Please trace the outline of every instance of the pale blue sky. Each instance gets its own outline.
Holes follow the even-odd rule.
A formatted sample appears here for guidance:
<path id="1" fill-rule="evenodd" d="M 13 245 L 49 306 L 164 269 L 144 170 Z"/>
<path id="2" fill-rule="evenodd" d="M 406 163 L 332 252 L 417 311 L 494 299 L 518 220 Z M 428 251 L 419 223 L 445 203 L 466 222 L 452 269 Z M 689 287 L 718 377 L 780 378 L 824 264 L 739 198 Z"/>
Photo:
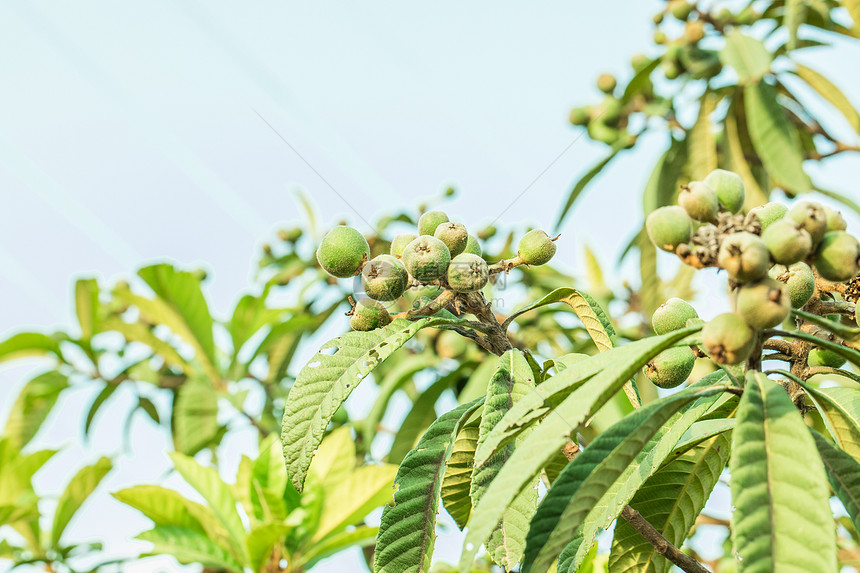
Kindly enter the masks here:
<path id="1" fill-rule="evenodd" d="M 396 206 L 413 206 L 452 183 L 462 192 L 448 209 L 469 226 L 490 221 L 512 204 L 503 221 L 550 227 L 573 181 L 606 152 L 566 123 L 570 106 L 599 99 L 592 80 L 602 71 L 628 75 L 630 55 L 650 48 L 651 16 L 661 1 L 547 2 L 527 5 L 508 2 L 436 2 L 431 10 L 413 3 L 279 2 L 161 2 L 5 2 L 0 5 L 0 186 L 0 300 L 0 336 L 25 327 L 46 328 L 72 325 L 71 282 L 83 274 L 115 280 L 148 260 L 163 258 L 206 266 L 212 277 L 207 286 L 216 315 L 223 317 L 248 284 L 259 245 L 301 215 L 292 191 L 302 187 L 313 197 L 326 225 L 345 217 L 362 230 L 379 213 Z M 564 229 L 558 261 L 578 270 L 585 241 L 609 268 L 629 233 L 641 223 L 640 192 L 664 141 L 652 136 L 635 154 L 623 156 L 584 196 Z M 128 540 L 147 526 L 148 521 L 106 494 L 131 484 L 159 482 L 167 468 L 168 436 L 142 417 L 133 424 L 133 453 L 119 456 L 116 469 L 68 532 L 73 539 L 105 539 L 108 552 L 129 554 L 145 546 Z M 39 447 L 67 446 L 38 477 L 39 491 L 54 493 L 81 464 L 122 449 L 118 431 L 131 398 L 123 395 L 101 419 L 93 443 L 82 447 L 79 423 L 93 392 L 79 389 L 66 396 L 35 442 Z M 859 48 L 842 41 L 837 48 L 817 50 L 804 57 L 840 84 L 854 101 L 860 103 Z M 819 180 L 858 199 L 859 158 L 831 161 Z M 12 399 L 38 362 L 0 366 L 0 419 L 4 419 Z M 228 469 L 254 445 L 251 429 L 228 440 L 221 451 Z M 256 115 L 263 115 L 360 214 L 360 218 Z M 136 566 L 129 571 L 175 570 L 168 558 Z M 719 293 L 707 297 L 703 315 L 713 314 L 724 301 Z M 457 544 L 442 542 L 438 553 L 449 558 L 459 552 Z M 519 195 L 572 141 L 577 140 L 518 200 Z M 624 269 L 614 284 L 635 277 L 631 269 Z"/>

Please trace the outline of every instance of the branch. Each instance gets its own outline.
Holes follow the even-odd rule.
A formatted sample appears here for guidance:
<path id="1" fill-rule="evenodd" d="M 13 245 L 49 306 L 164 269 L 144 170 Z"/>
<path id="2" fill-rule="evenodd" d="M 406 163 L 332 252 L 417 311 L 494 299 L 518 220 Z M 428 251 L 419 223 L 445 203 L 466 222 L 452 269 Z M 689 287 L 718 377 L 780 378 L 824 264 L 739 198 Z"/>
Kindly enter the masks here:
<path id="1" fill-rule="evenodd" d="M 657 553 L 663 556 L 687 573 L 711 573 L 694 559 L 682 552 L 671 543 L 659 532 L 637 511 L 627 504 L 622 511 L 621 516 L 647 541 L 653 546 Z"/>

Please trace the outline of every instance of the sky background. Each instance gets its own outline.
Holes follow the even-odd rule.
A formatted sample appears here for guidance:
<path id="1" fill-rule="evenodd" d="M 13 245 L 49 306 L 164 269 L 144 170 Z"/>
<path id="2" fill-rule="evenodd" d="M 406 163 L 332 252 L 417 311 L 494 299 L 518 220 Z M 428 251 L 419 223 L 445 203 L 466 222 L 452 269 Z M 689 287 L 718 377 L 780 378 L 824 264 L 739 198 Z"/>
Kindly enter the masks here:
<path id="1" fill-rule="evenodd" d="M 223 318 L 247 288 L 261 244 L 302 217 L 294 192 L 301 188 L 313 199 L 325 228 L 344 218 L 364 232 L 381 212 L 415 205 L 453 184 L 460 194 L 446 209 L 473 229 L 502 215 L 502 221 L 550 228 L 573 182 L 607 151 L 566 123 L 570 107 L 599 100 L 593 79 L 606 70 L 626 78 L 632 54 L 653 49 L 651 17 L 662 1 L 545 2 L 527 5 L 483 1 L 434 3 L 432 11 L 414 3 L 278 2 L 161 2 L 2 2 L 0 12 L 0 337 L 28 328 L 50 329 L 74 325 L 71 291 L 75 277 L 123 278 L 147 261 L 164 260 L 205 267 L 211 275 L 206 287 L 214 315 Z M 115 468 L 67 532 L 70 540 L 104 540 L 108 553 L 129 555 L 147 546 L 129 539 L 149 526 L 149 521 L 107 494 L 130 485 L 165 481 L 169 436 L 142 415 L 132 425 L 132 449 L 124 452 L 118 431 L 132 402 L 122 396 L 98 419 L 92 442 L 83 445 L 80 420 L 94 393 L 88 389 L 67 392 L 31 447 L 64 447 L 37 477 L 38 491 L 56 494 L 78 467 L 105 454 L 119 454 Z M 640 192 L 665 140 L 655 135 L 617 161 L 588 190 L 565 225 L 556 262 L 573 271 L 581 269 L 582 246 L 588 243 L 609 268 L 633 230 L 642 223 Z M 860 103 L 858 43 L 839 42 L 835 47 L 810 51 L 802 59 L 835 80 L 855 103 Z M 813 172 L 820 183 L 860 200 L 857 156 L 836 158 Z M 42 363 L 34 360 L 0 365 L 0 420 L 4 420 L 16 393 Z M 253 429 L 233 433 L 220 450 L 226 475 L 232 476 L 240 455 L 256 451 Z M 170 558 L 160 558 L 128 567 L 127 571 L 180 570 Z M 701 310 L 706 319 L 726 304 L 720 292 L 704 294 Z M 444 535 L 437 553 L 451 561 L 460 547 Z M 351 564 L 351 555 L 320 565 L 315 571 L 339 570 Z M 636 278 L 632 268 L 623 268 L 613 284 Z M 850 131 L 833 116 L 833 131 L 850 138 Z M 178 478 L 168 477 L 166 484 L 183 487 Z"/>

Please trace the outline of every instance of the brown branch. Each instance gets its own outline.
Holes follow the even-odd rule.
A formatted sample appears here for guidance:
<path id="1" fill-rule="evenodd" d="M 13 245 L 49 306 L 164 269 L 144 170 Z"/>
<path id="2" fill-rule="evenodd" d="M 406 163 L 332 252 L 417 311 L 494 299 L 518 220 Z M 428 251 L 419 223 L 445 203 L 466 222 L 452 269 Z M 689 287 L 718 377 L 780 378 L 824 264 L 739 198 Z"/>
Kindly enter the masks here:
<path id="1" fill-rule="evenodd" d="M 657 552 L 687 573 L 709 573 L 709 571 L 698 562 L 678 549 L 659 532 L 637 511 L 627 504 L 622 511 L 621 516 L 647 541 L 652 545 Z"/>

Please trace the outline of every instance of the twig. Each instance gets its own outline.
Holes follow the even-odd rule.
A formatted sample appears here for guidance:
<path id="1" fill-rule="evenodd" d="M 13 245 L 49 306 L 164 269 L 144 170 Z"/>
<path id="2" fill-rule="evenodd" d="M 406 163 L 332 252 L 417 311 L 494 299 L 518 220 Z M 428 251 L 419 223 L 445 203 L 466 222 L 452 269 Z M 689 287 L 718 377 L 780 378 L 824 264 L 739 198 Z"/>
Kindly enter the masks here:
<path id="1" fill-rule="evenodd" d="M 709 571 L 698 562 L 678 549 L 659 532 L 637 511 L 627 504 L 621 511 L 621 516 L 647 541 L 653 546 L 656 551 L 687 573 L 709 573 Z"/>

